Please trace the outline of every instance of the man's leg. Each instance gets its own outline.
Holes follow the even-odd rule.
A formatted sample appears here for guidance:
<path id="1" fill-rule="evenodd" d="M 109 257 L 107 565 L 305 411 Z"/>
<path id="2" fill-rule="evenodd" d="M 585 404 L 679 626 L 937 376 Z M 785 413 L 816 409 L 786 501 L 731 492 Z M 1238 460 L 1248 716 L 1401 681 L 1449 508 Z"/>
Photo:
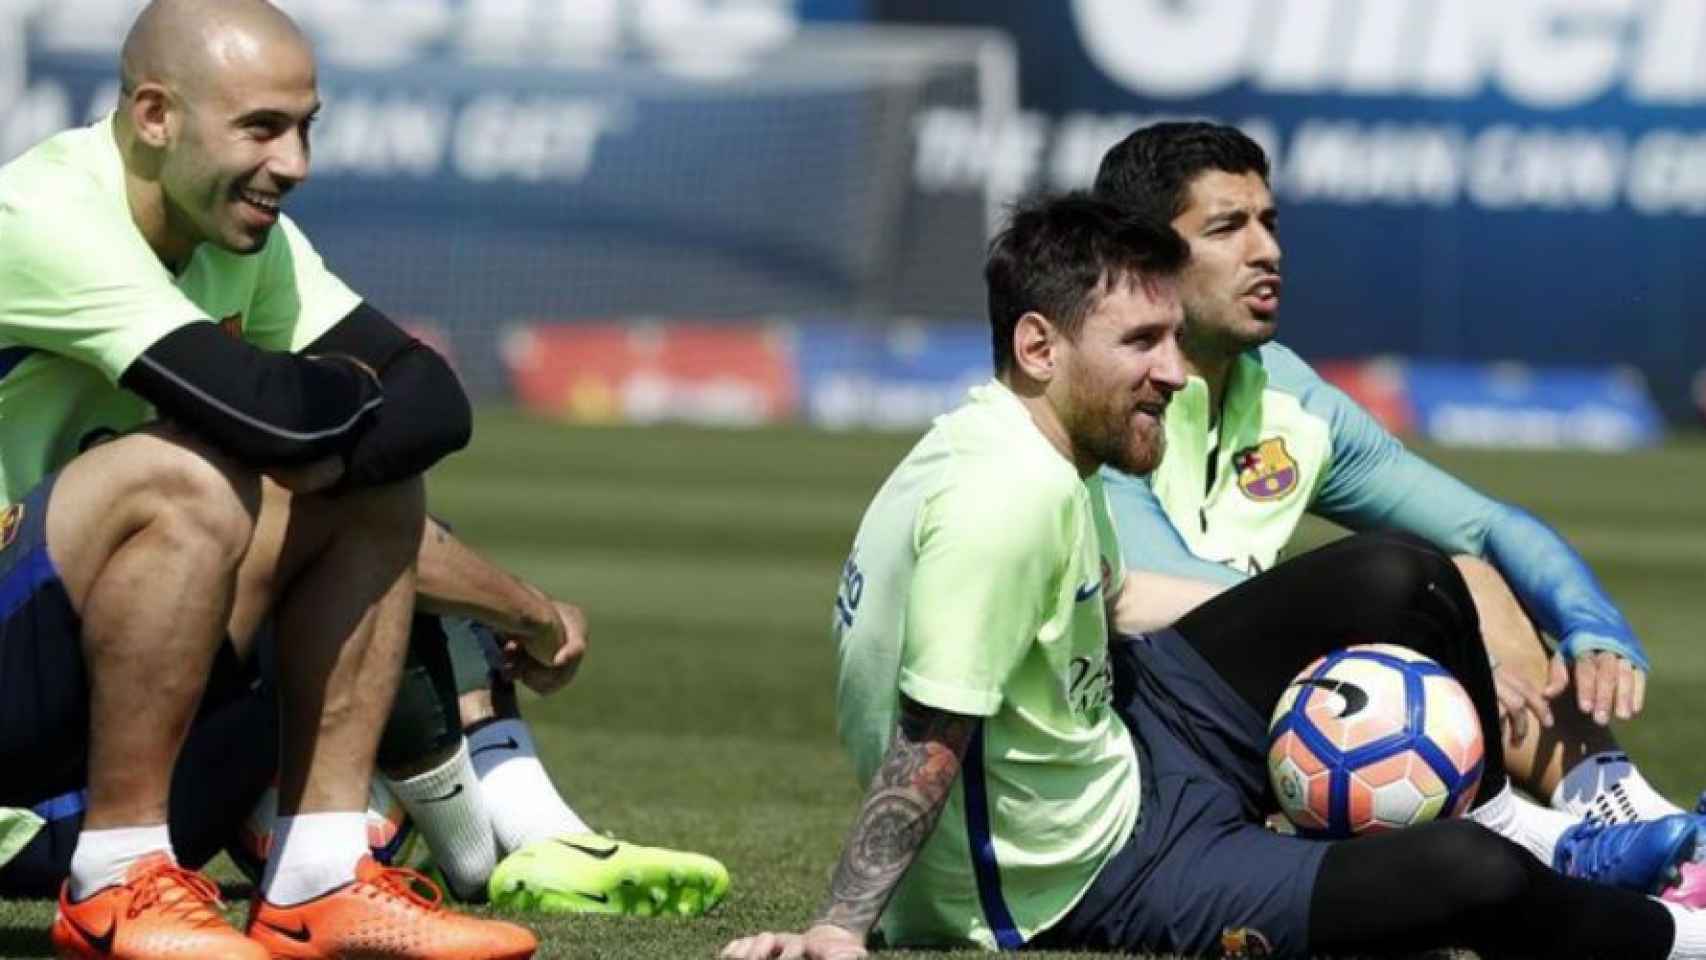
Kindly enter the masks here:
<path id="1" fill-rule="evenodd" d="M 403 805 L 432 854 L 434 864 L 452 894 L 462 901 L 483 902 L 487 897 L 487 882 L 500 856 L 481 783 L 471 763 L 458 712 L 457 678 L 441 618 L 416 612 L 412 620 L 409 652 L 398 696 L 379 746 L 379 769 L 391 791 Z"/>
<path id="2" fill-rule="evenodd" d="M 37 547 L 11 567 L 6 580 L 24 602 L 13 614 L 36 609 L 41 599 L 55 595 L 66 612 L 59 637 L 35 636 L 36 646 L 51 639 L 79 655 L 75 668 L 58 678 L 60 695 L 75 692 L 76 716 L 65 711 L 74 698 L 42 696 L 37 723 L 58 720 L 74 738 L 77 757 L 87 747 L 87 802 L 50 936 L 60 956 L 152 956 L 164 952 L 213 957 L 265 957 L 265 951 L 222 922 L 211 883 L 176 864 L 166 821 L 173 768 L 231 609 L 234 573 L 251 534 L 258 493 L 257 478 L 167 427 L 159 426 L 101 445 L 74 459 L 49 485 L 45 503 L 25 500 L 23 523 L 45 521 Z M 31 769 L 16 765 L 20 755 L 8 735 L 0 759 L 8 770 Z M 25 634 L 39 634 L 43 620 L 21 625 Z"/>
<path id="3" fill-rule="evenodd" d="M 1652 788 L 1630 762 L 1608 727 L 1600 726 L 1580 710 L 1571 687 L 1550 702 L 1555 723 L 1547 729 L 1531 719 L 1520 739 L 1513 734 L 1505 739 L 1506 764 L 1515 783 L 1535 797 L 1579 817 L 1590 813 L 1609 822 L 1625 822 L 1683 812 Z M 1498 571 L 1480 558 L 1459 556 L 1453 558 L 1469 587 L 1481 620 L 1486 646 L 1501 665 L 1537 690 L 1545 688 L 1551 658 L 1536 628 Z"/>
<path id="4" fill-rule="evenodd" d="M 696 916 L 715 907 L 725 896 L 731 881 L 727 869 L 718 860 L 702 854 L 617 840 L 594 832 L 562 795 L 539 757 L 531 729 L 520 712 L 514 683 L 497 675 L 492 666 L 499 656 L 497 640 L 485 626 L 462 618 L 442 618 L 459 698 L 460 719 L 468 739 L 468 752 L 483 789 L 484 802 L 503 858 L 491 875 L 488 891 L 493 903 L 511 909 L 552 913 L 588 912 Z"/>
<path id="5" fill-rule="evenodd" d="M 228 845 L 245 813 L 252 809 L 276 771 L 277 709 L 270 696 L 255 690 L 209 708 L 206 702 L 184 741 L 172 779 L 169 824 L 172 850 L 180 863 L 197 870 Z M 81 788 L 59 792 L 29 806 L 47 822 L 39 834 L 13 859 L 0 868 L 0 897 L 53 898 L 69 876 L 72 856 L 84 819 L 87 792 Z M 214 695 L 211 683 L 206 700 Z"/>
<path id="6" fill-rule="evenodd" d="M 175 760 L 199 700 L 231 610 L 234 573 L 248 543 L 258 500 L 258 480 L 187 440 L 158 429 L 111 441 L 74 459 L 59 476 L 47 507 L 47 551 L 82 624 L 82 648 L 89 678 L 89 775 L 84 832 L 73 862 L 71 893 L 77 899 L 122 879 L 128 865 L 152 850 L 164 851 L 169 789 Z"/>
<path id="7" fill-rule="evenodd" d="M 1332 845 L 1317 873 L 1311 898 L 1309 940 L 1311 951 L 1330 954 L 1403 953 L 1446 947 L 1467 947 L 1485 956 L 1606 957 L 1655 960 L 1702 956 L 1706 940 L 1706 914 L 1670 907 L 1640 894 L 1566 878 L 1546 869 L 1513 844 L 1473 823 L 1445 821 Z"/>
<path id="8" fill-rule="evenodd" d="M 1143 767 L 1143 807 L 1138 824 L 1070 913 L 1031 945 L 1037 947 L 1221 955 L 1381 954 L 1454 946 L 1533 956 L 1663 958 L 1706 931 L 1706 915 L 1669 908 L 1633 893 L 1572 882 L 1552 874 L 1521 849 L 1471 822 L 1447 821 L 1337 844 L 1281 835 L 1263 829 L 1246 793 L 1247 788 L 1226 748 L 1263 741 L 1262 721 L 1189 644 L 1164 634 L 1115 640 L 1111 653 L 1116 707 L 1129 730 Z M 1558 908 L 1573 911 L 1565 922 L 1553 915 Z"/>
<path id="9" fill-rule="evenodd" d="M 1292 559 L 1235 587 L 1181 619 L 1176 631 L 1250 707 L 1243 723 L 1216 727 L 1235 732 L 1226 746 L 1228 776 L 1237 780 L 1252 804 L 1264 802 L 1267 792 L 1265 723 L 1283 691 L 1303 666 L 1320 656 L 1353 643 L 1394 642 L 1435 659 L 1462 683 L 1475 705 L 1484 736 L 1485 770 L 1468 816 L 1530 850 L 1541 862 L 1642 890 L 1657 889 L 1694 851 L 1695 826 L 1684 816 L 1593 831 L 1577 829 L 1576 818 L 1529 802 L 1514 794 L 1505 770 L 1495 694 L 1474 604 L 1462 576 L 1448 558 L 1416 537 L 1390 533 L 1352 536 Z"/>
<path id="10" fill-rule="evenodd" d="M 296 497 L 274 483 L 265 483 L 254 540 L 240 570 L 230 630 L 234 637 L 251 639 L 268 613 L 276 631 L 282 735 L 275 842 L 248 925 L 249 935 L 277 956 L 329 958 L 350 952 L 399 957 L 509 958 L 530 956 L 537 941 L 522 928 L 441 911 L 411 892 L 409 876 L 378 865 L 367 856 L 365 814 L 377 743 L 396 691 L 414 599 L 414 563 L 424 519 L 424 489 L 418 478 L 389 487 Z M 387 931 L 410 929 L 407 941 L 394 940 Z"/>
<path id="11" fill-rule="evenodd" d="M 390 487 L 329 495 L 297 495 L 266 481 L 252 545 L 242 562 L 229 630 L 241 642 L 250 643 L 265 618 L 276 632 L 281 742 L 275 846 L 262 887 L 271 902 L 286 904 L 307 900 L 354 880 L 357 861 L 367 852 L 364 815 L 377 740 L 394 694 L 407 638 L 407 617 L 413 602 L 413 563 L 425 506 L 419 480 Z"/>

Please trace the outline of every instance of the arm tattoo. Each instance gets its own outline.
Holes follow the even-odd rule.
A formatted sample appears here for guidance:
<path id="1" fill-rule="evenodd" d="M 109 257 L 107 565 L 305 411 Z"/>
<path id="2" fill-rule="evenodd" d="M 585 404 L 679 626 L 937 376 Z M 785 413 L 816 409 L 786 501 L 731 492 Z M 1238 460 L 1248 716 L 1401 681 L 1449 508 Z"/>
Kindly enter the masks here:
<path id="1" fill-rule="evenodd" d="M 862 936 L 869 931 L 901 878 L 932 831 L 961 768 L 961 760 L 978 724 L 977 718 L 942 712 L 916 703 L 902 696 L 898 728 L 866 795 L 832 879 L 829 901 L 815 922 L 840 926 Z"/>

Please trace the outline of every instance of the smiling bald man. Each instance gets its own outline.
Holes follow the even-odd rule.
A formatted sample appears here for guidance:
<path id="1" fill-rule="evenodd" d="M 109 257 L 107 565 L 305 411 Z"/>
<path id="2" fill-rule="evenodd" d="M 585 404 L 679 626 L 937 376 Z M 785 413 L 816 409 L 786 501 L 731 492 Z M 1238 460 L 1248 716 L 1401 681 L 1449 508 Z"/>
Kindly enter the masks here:
<path id="1" fill-rule="evenodd" d="M 262 0 L 156 0 L 141 13 L 123 47 L 121 102 L 111 118 L 52 137 L 0 170 L 0 609 L 0 824 L 87 782 L 86 811 L 52 933 L 60 957 L 335 957 L 360 948 L 365 956 L 502 958 L 531 956 L 536 941 L 522 928 L 451 914 L 413 890 L 414 877 L 368 860 L 363 815 L 378 737 L 399 675 L 417 589 L 416 563 L 425 521 L 421 472 L 469 440 L 469 403 L 446 364 L 338 280 L 280 207 L 309 173 L 309 130 L 320 104 L 312 48 L 289 18 Z M 242 936 L 219 917 L 214 885 L 176 863 L 166 825 L 172 767 L 215 661 L 244 656 L 264 622 L 279 635 L 281 751 L 278 845 Z"/>

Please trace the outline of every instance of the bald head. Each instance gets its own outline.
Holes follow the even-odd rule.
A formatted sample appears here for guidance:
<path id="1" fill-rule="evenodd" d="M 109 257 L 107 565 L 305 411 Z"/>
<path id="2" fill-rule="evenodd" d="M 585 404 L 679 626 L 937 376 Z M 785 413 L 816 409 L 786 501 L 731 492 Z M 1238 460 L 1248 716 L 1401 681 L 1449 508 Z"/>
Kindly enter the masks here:
<path id="1" fill-rule="evenodd" d="M 159 83 L 185 96 L 207 93 L 233 74 L 280 67 L 313 70 L 309 42 L 290 18 L 266 0 L 153 0 L 139 15 L 126 38 L 121 55 L 122 90 L 129 95 L 146 83 Z"/>
<path id="2" fill-rule="evenodd" d="M 289 18 L 265 0 L 152 0 L 137 18 L 122 48 L 123 93 L 112 131 L 124 159 L 133 216 L 163 263 L 182 264 L 204 241 L 243 255 L 263 249 L 285 196 L 310 174 L 310 130 L 320 106 L 314 60 L 308 41 Z"/>

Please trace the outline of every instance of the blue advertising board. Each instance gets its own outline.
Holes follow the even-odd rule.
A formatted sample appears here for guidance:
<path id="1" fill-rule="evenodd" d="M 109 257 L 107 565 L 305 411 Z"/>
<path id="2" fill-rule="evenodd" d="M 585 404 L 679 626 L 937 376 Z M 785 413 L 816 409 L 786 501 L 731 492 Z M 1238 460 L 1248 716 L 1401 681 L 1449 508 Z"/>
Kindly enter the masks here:
<path id="1" fill-rule="evenodd" d="M 640 314 L 736 317 L 868 304 L 884 273 L 880 255 L 907 168 L 896 149 L 910 128 L 876 57 L 788 56 L 808 24 L 856 21 L 868 13 L 863 0 L 280 0 L 316 42 L 323 111 L 314 130 L 312 176 L 286 203 L 329 263 L 360 292 L 391 313 L 442 330 L 456 345 L 466 378 L 481 393 L 503 389 L 498 345 L 505 330 L 543 320 L 596 320 Z M 95 121 L 117 101 L 117 50 L 141 0 L 0 0 L 0 163 L 65 127 Z"/>
<path id="2" fill-rule="evenodd" d="M 1627 449 L 1656 442 L 1662 437 L 1662 425 L 1639 375 L 1630 370 L 1591 368 L 1533 368 L 1519 364 L 1486 365 L 1431 361 L 1406 364 L 1403 376 L 1417 431 L 1436 441 L 1453 445 L 1546 448 L 1575 448 L 1606 451 Z"/>
<path id="3" fill-rule="evenodd" d="M 813 424 L 831 428 L 917 429 L 960 403 L 969 388 L 990 379 L 993 370 L 988 326 L 906 323 L 880 327 L 827 318 L 802 322 L 794 334 L 794 362 L 804 416 Z"/>
<path id="4" fill-rule="evenodd" d="M 919 126 L 917 169 L 927 188 L 944 193 L 1069 188 L 1089 183 L 1102 150 L 1137 126 L 1161 118 L 1207 117 L 1238 124 L 1269 148 L 1286 252 L 1282 338 L 1309 357 L 1384 355 L 1575 364 L 1639 365 L 1668 414 L 1690 416 L 1689 379 L 1706 358 L 1706 310 L 1695 287 L 1706 229 L 1706 5 L 1695 0 L 1081 0 L 1041 3 L 1018 0 L 873 0 L 872 15 L 892 21 L 1001 26 L 1019 49 L 1021 113 L 996 131 L 951 111 L 938 111 Z"/>

